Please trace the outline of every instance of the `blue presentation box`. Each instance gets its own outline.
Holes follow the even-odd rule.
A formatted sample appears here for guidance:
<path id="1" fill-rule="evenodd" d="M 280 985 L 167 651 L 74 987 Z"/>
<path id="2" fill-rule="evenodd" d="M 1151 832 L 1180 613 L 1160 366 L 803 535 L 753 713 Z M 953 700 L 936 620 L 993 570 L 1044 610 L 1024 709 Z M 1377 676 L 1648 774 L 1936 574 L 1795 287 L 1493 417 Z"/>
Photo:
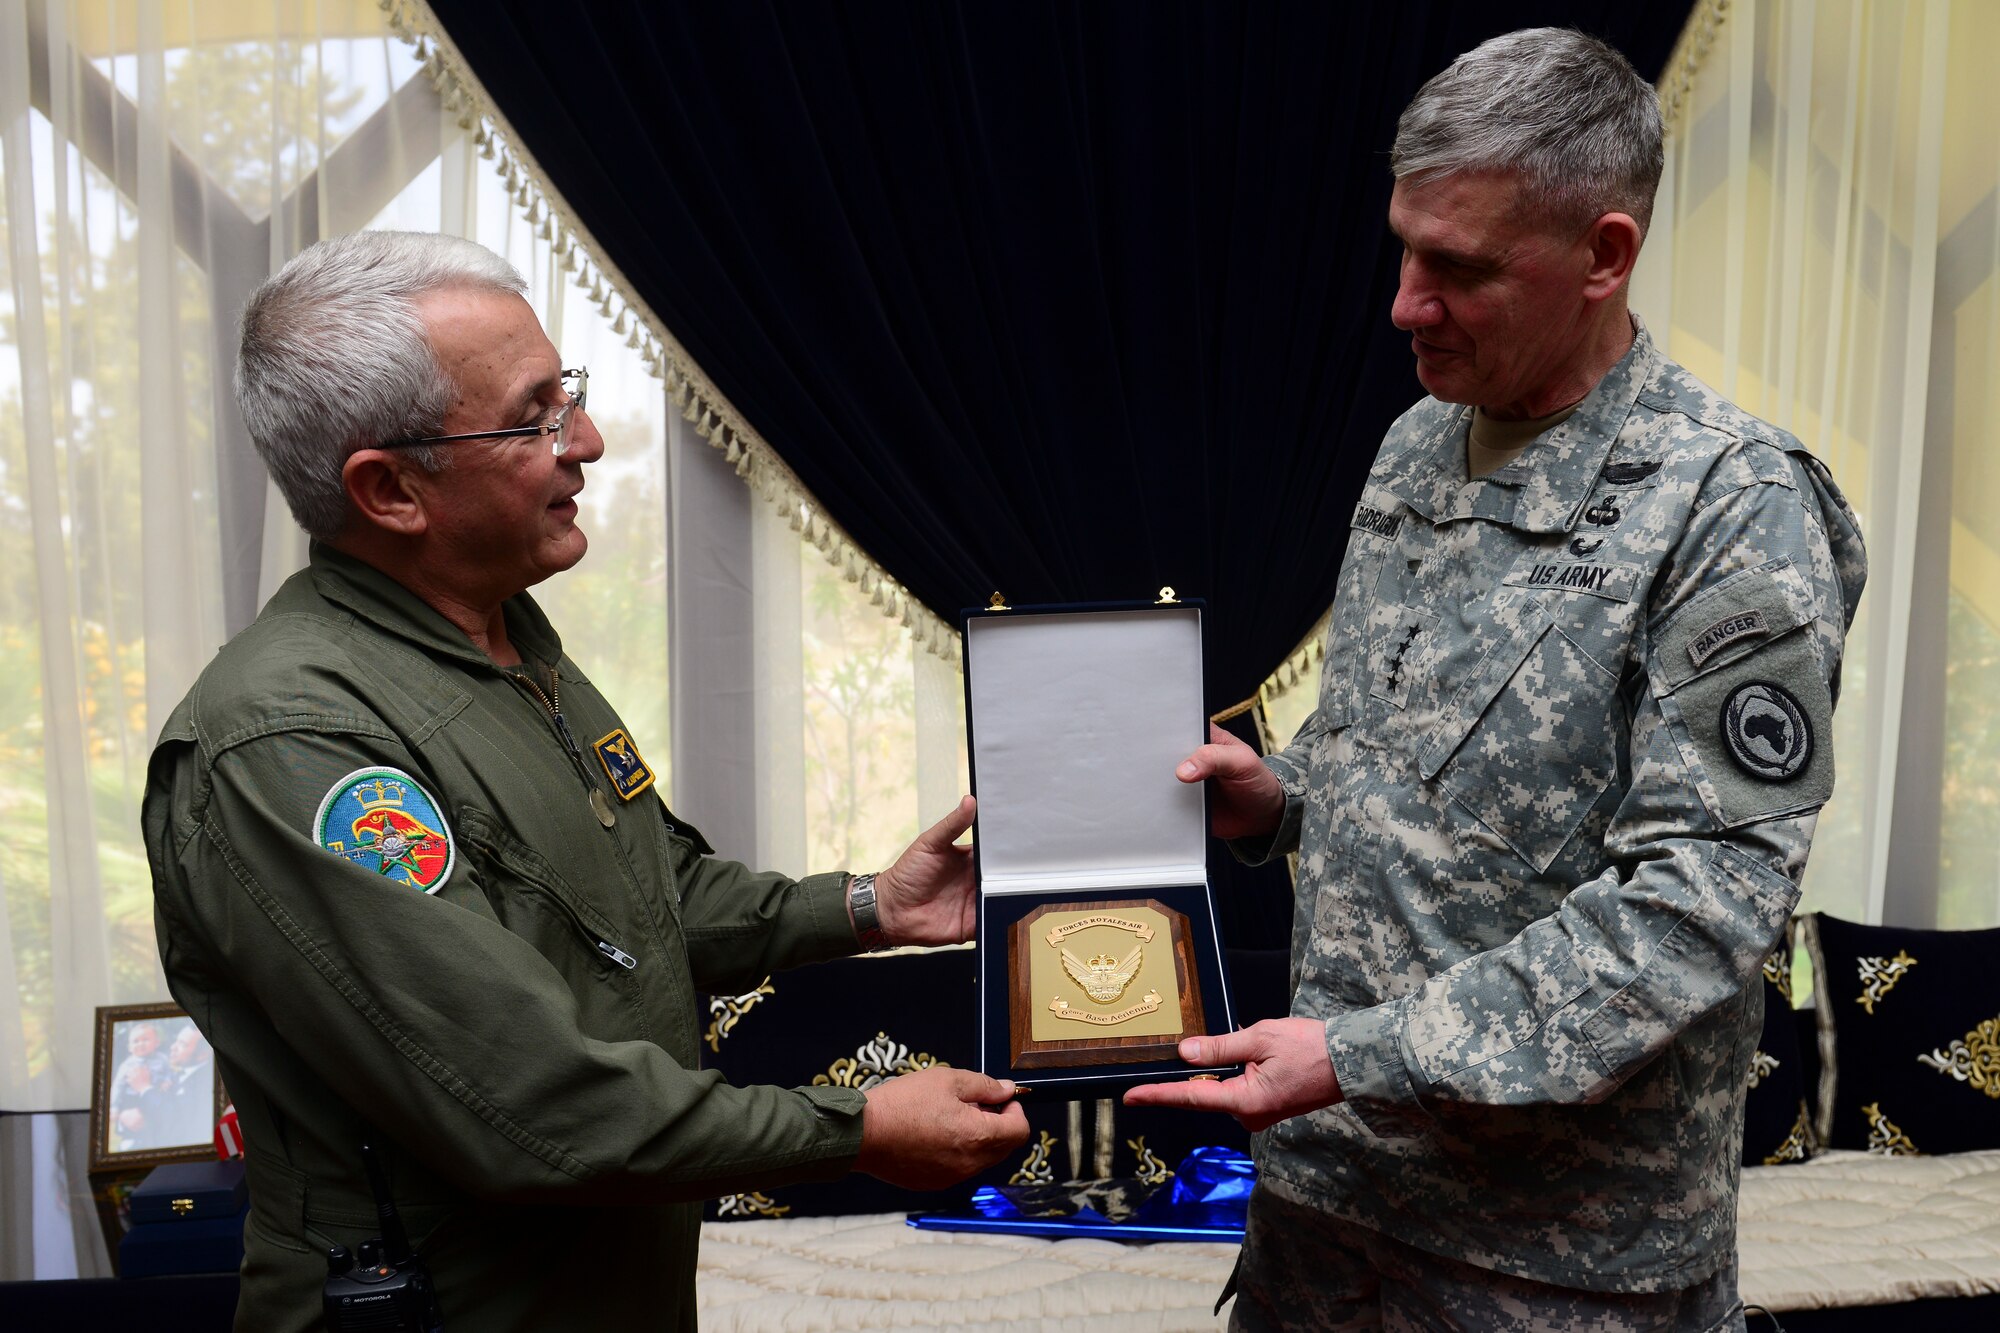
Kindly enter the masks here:
<path id="1" fill-rule="evenodd" d="M 119 1243 L 119 1275 L 128 1278 L 237 1271 L 243 1258 L 242 1232 L 248 1208 L 244 1163 L 239 1160 L 168 1164 L 154 1169 L 129 1197 L 131 1228 Z"/>
<path id="2" fill-rule="evenodd" d="M 1175 1053 L 1178 1038 L 1233 1030 L 1226 964 L 1206 868 L 1207 826 L 1204 789 L 1176 778 L 1179 761 L 1208 738 L 1202 679 L 1202 605 L 1196 601 L 991 608 L 966 612 L 963 620 L 970 776 L 979 807 L 974 843 L 979 902 L 977 945 L 981 1071 L 1065 1099 L 1115 1096 L 1123 1087 L 1195 1074 Z"/>

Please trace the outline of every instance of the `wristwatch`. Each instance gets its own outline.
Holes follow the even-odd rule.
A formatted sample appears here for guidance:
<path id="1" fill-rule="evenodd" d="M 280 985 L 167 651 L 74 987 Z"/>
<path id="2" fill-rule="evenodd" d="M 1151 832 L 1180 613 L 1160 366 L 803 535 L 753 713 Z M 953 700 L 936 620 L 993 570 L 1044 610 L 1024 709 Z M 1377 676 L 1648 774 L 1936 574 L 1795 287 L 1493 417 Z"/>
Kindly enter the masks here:
<path id="1" fill-rule="evenodd" d="M 888 942 L 881 928 L 875 888 L 876 873 L 867 873 L 850 876 L 847 900 L 853 924 L 863 949 L 870 951 L 884 947 Z"/>

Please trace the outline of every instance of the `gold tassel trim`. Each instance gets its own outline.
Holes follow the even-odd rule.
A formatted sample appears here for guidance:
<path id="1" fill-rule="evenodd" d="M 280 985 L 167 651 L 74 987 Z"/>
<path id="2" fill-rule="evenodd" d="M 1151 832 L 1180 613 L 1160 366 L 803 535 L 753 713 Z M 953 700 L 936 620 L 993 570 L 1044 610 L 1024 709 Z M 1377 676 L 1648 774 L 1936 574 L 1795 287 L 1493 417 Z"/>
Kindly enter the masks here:
<path id="1" fill-rule="evenodd" d="M 958 631 L 917 600 L 870 557 L 845 530 L 824 515 L 815 497 L 721 392 L 645 303 L 558 193 L 486 92 L 425 0 L 377 0 L 393 32 L 412 47 L 444 106 L 475 127 L 472 135 L 481 157 L 491 161 L 517 206 L 527 211 L 530 228 L 553 245 L 568 271 L 577 250 L 590 280 L 576 282 L 664 387 L 671 401 L 711 445 L 726 454 L 747 486 L 788 518 L 808 510 L 816 515 L 805 538 L 848 582 L 863 584 L 876 608 L 908 629 L 916 643 L 953 666 L 962 660 Z"/>
<path id="2" fill-rule="evenodd" d="M 1722 29 L 1729 14 L 1730 0 L 1699 0 L 1686 22 L 1656 86 L 1660 97 L 1665 138 L 1674 138 L 1690 100 L 1694 81 Z"/>

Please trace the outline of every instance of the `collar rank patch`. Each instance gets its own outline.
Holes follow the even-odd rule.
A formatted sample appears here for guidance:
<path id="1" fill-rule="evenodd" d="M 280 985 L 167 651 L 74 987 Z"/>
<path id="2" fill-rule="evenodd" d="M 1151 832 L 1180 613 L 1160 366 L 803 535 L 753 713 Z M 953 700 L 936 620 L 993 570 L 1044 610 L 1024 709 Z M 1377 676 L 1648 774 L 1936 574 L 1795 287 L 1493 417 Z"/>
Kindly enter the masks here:
<path id="1" fill-rule="evenodd" d="M 335 783 L 322 800 L 313 827 L 314 840 L 320 847 L 367 871 L 433 894 L 446 882 L 455 862 L 455 844 L 438 802 L 409 775 L 391 767 L 368 767 L 352 772 Z"/>
<path id="2" fill-rule="evenodd" d="M 1786 782 L 1804 772 L 1812 758 L 1814 742 L 1810 720 L 1794 696 L 1782 686 L 1771 682 L 1755 681 L 1741 685 L 1729 693 L 1721 707 L 1721 729 L 1730 758 L 1744 773 L 1763 782 Z"/>
<path id="3" fill-rule="evenodd" d="M 655 776 L 638 752 L 625 730 L 619 728 L 595 742 L 593 748 L 616 792 L 624 801 L 630 801 L 653 784 Z"/>

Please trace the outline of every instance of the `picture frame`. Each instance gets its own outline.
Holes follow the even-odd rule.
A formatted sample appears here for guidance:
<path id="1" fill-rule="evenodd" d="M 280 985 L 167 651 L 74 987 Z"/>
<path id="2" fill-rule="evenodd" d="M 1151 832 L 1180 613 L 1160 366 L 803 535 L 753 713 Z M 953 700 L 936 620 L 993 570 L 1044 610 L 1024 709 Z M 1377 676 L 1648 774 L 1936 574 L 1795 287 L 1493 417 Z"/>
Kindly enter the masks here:
<path id="1" fill-rule="evenodd" d="M 144 1169 L 170 1162 L 206 1160 L 215 1156 L 214 1132 L 222 1110 L 224 1094 L 213 1051 L 187 1014 L 171 1002 L 96 1008 L 88 1170 L 95 1173 Z"/>

